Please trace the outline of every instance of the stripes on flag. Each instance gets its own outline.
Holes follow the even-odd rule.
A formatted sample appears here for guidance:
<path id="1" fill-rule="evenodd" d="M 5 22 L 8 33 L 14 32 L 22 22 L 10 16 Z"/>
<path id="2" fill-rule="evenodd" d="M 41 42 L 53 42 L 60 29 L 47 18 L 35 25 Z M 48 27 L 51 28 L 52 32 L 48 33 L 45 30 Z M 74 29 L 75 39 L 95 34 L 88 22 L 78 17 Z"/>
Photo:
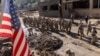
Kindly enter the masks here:
<path id="1" fill-rule="evenodd" d="M 13 48 L 13 56 L 28 56 L 29 52 L 29 48 L 25 38 L 21 38 L 24 37 L 24 33 L 22 29 L 20 28 L 19 32 L 18 30 L 17 32 L 15 29 L 13 37 L 15 37 L 17 38 L 14 38 L 14 42 L 13 45 L 14 43 Z"/>
<path id="2" fill-rule="evenodd" d="M 4 37 L 11 38 L 13 43 L 13 47 L 12 56 L 30 56 L 30 52 L 28 44 L 24 35 L 23 29 L 21 28 L 21 24 L 16 11 L 14 10 L 16 10 L 14 4 L 13 5 L 13 0 L 6 0 L 5 8 L 4 11 L 2 19 L 2 23 L 0 29 L 0 37 Z"/>
<path id="3" fill-rule="evenodd" d="M 7 13 L 3 13 L 2 22 L 0 28 L 1 26 L 0 31 L 0 37 L 6 37 L 11 38 L 13 34 L 12 32 L 11 23 L 11 16 Z"/>

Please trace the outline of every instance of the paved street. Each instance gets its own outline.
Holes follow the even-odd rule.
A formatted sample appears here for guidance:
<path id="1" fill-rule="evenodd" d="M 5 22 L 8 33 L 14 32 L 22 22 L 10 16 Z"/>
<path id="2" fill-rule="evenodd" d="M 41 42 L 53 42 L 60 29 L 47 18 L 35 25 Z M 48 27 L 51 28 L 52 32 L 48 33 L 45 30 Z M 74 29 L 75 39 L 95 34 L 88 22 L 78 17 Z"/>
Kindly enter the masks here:
<path id="1" fill-rule="evenodd" d="M 52 34 L 55 35 L 61 39 L 63 40 L 64 44 L 63 45 L 59 50 L 55 51 L 57 53 L 63 56 L 67 55 L 65 54 L 67 49 L 69 49 L 73 51 L 74 53 L 75 51 L 75 55 L 78 56 L 100 56 L 100 50 L 99 52 L 100 49 L 95 47 L 95 46 L 92 45 L 84 41 L 78 40 L 80 39 L 73 38 L 69 35 L 65 34 L 67 33 L 61 33 L 65 35 L 63 38 L 61 35 L 54 33 Z"/>

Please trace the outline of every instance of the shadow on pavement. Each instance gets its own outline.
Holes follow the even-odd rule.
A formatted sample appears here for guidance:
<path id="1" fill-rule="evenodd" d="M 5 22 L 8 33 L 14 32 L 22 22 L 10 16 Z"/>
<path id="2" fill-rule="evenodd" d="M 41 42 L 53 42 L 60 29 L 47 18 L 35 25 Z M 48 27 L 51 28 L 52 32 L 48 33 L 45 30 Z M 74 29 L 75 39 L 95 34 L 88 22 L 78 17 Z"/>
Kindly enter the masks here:
<path id="1" fill-rule="evenodd" d="M 83 38 L 81 39 L 89 44 L 96 46 L 98 48 L 100 48 L 100 41 L 99 41 L 94 44 L 91 44 L 91 37 L 82 37 Z M 80 36 L 76 33 L 71 32 L 67 34 L 70 35 L 72 38 L 79 39 Z M 100 40 L 100 38 L 98 39 Z"/>

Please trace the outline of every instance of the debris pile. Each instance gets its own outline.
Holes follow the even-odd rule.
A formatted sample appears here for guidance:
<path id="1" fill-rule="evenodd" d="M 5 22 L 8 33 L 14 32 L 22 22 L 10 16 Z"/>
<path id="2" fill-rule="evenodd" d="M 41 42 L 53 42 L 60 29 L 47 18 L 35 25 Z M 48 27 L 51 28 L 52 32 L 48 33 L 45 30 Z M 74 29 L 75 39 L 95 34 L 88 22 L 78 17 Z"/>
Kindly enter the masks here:
<path id="1" fill-rule="evenodd" d="M 53 51 L 58 49 L 63 45 L 63 41 L 58 38 L 47 33 L 42 34 L 40 37 L 35 37 L 35 40 L 34 38 L 29 41 L 30 46 L 31 48 L 35 48 L 42 51 L 42 50 L 46 49 L 45 50 L 49 51 Z M 28 40 L 30 39 L 29 37 Z"/>
<path id="2" fill-rule="evenodd" d="M 10 39 L 6 39 L 4 40 L 0 40 L 0 56 L 11 56 L 12 52 L 12 45 L 11 41 L 8 40 Z"/>
<path id="3" fill-rule="evenodd" d="M 28 40 L 31 52 L 31 56 L 34 52 L 33 51 L 37 52 L 35 50 L 41 51 L 40 52 L 38 52 L 42 54 L 39 56 L 46 55 L 57 55 L 54 51 L 58 49 L 63 45 L 63 41 L 58 38 L 54 36 L 51 35 L 53 34 L 48 33 L 45 33 L 41 34 L 41 36 L 36 36 L 34 35 L 27 38 L 27 40 Z M 11 40 L 7 39 L 1 41 L 0 39 L 0 56 L 11 56 L 12 52 L 12 44 Z M 36 54 L 36 53 L 35 52 L 35 54 Z"/>

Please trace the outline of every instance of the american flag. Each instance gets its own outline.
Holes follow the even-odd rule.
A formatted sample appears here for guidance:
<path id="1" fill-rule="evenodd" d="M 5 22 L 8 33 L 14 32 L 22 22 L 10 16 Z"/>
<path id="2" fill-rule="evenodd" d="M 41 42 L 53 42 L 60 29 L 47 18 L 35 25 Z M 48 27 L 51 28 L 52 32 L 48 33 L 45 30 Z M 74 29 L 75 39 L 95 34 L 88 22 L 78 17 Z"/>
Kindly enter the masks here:
<path id="1" fill-rule="evenodd" d="M 11 38 L 12 39 L 13 47 L 12 56 L 30 56 L 30 52 L 28 44 L 24 35 L 24 33 L 22 29 L 20 21 L 16 11 L 16 8 L 13 3 L 13 0 L 5 0 L 5 8 L 3 13 L 2 22 L 0 28 L 1 26 L 0 31 L 0 37 L 4 37 Z"/>

